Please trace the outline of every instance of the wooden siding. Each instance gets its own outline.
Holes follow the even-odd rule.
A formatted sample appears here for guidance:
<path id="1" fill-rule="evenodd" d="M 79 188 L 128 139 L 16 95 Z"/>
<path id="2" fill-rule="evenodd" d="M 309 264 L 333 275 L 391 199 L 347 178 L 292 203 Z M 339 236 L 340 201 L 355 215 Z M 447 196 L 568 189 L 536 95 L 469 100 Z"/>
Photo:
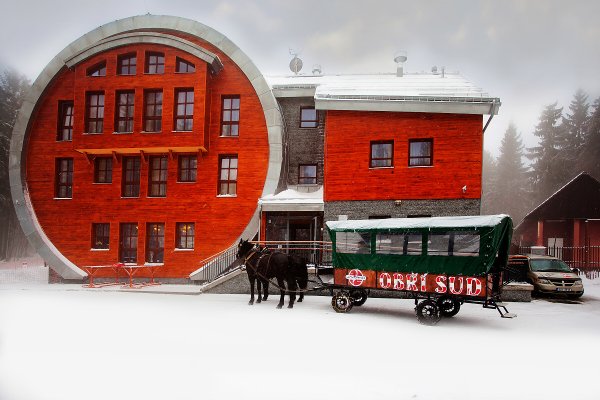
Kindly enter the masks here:
<path id="1" fill-rule="evenodd" d="M 164 267 L 158 272 L 159 277 L 184 278 L 199 267 L 198 261 L 231 245 L 247 225 L 262 193 L 268 167 L 269 147 L 265 118 L 260 102 L 251 84 L 234 62 L 213 46 L 199 39 L 182 35 L 218 55 L 224 66 L 220 74 L 212 75 L 205 62 L 179 50 L 159 45 L 134 45 L 101 53 L 76 66 L 73 70 L 63 69 L 46 90 L 31 121 L 29 141 L 27 145 L 26 180 L 36 216 L 45 233 L 61 253 L 76 265 L 91 265 L 113 263 L 118 260 L 119 242 L 119 222 L 134 222 L 138 224 L 138 265 L 145 261 L 146 222 L 165 222 L 165 246 Z M 74 149 L 166 147 L 204 146 L 209 152 L 198 156 L 197 182 L 193 183 L 177 183 L 177 154 L 169 155 L 167 194 L 165 198 L 148 198 L 148 163 L 142 157 L 140 198 L 121 198 L 122 165 L 119 158 L 113 160 L 112 184 L 93 184 L 94 164 Z M 193 87 L 195 92 L 193 132 L 173 132 L 174 89 Z M 237 197 L 217 197 L 218 160 L 219 154 L 238 154 L 239 168 Z M 104 133 L 96 135 L 84 135 L 85 92 L 97 90 L 105 91 Z M 135 90 L 134 132 L 129 134 L 113 134 L 116 90 Z M 221 95 L 241 95 L 240 138 L 220 138 Z M 142 133 L 144 89 L 163 89 L 162 133 Z M 69 157 L 74 159 L 73 199 L 54 199 L 55 158 Z M 72 142 L 56 142 L 58 107 L 59 100 L 75 100 L 75 119 Z M 175 250 L 176 222 L 195 222 L 195 249 L 191 251 Z M 110 223 L 110 247 L 107 251 L 91 250 L 92 223 Z M 157 51 L 165 53 L 165 73 L 158 75 L 144 74 L 145 51 Z M 117 55 L 132 52 L 137 52 L 137 74 L 133 76 L 116 76 Z M 86 77 L 86 69 L 105 58 L 107 62 L 107 77 Z M 196 64 L 196 72 L 189 74 L 174 73 L 176 56 Z"/>
<path id="2" fill-rule="evenodd" d="M 339 111 L 327 111 L 325 132 L 325 164 L 324 201 L 430 199 L 479 199 L 481 195 L 481 175 L 483 140 L 481 115 Z M 433 139 L 433 165 L 429 167 L 408 167 L 409 139 L 427 139 Z M 393 168 L 369 168 L 370 141 L 394 141 Z M 463 193 L 462 189 L 466 184 L 467 190 Z"/>

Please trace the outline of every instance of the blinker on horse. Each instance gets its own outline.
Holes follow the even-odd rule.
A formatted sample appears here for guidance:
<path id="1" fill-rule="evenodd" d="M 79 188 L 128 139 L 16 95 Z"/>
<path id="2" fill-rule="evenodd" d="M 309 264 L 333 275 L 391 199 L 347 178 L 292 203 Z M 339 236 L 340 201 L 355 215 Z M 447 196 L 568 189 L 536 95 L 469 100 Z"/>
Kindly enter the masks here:
<path id="1" fill-rule="evenodd" d="M 258 296 L 257 303 L 268 299 L 268 292 L 269 280 L 273 278 L 277 279 L 277 285 L 280 290 L 280 300 L 276 308 L 282 308 L 284 301 L 286 291 L 289 291 L 289 301 L 288 308 L 292 308 L 296 298 L 296 291 L 299 283 L 300 289 L 306 289 L 308 280 L 308 276 L 306 262 L 300 257 L 279 252 L 272 252 L 267 249 L 262 249 L 254 245 L 247 240 L 240 240 L 238 246 L 237 259 L 243 259 L 250 284 L 251 294 L 249 305 L 254 304 L 254 284 L 256 281 Z M 303 299 L 304 293 L 301 291 L 299 302 Z M 261 286 L 263 292 L 263 296 L 261 300 Z"/>

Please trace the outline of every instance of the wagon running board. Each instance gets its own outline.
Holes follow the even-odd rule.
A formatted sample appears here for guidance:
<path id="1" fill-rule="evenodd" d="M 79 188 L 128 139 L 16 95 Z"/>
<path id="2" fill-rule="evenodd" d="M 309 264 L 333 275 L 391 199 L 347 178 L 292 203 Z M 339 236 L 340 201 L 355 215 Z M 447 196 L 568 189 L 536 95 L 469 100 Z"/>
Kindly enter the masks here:
<path id="1" fill-rule="evenodd" d="M 501 317 L 504 318 L 515 318 L 517 315 L 513 313 L 508 312 L 508 311 L 505 304 L 500 302 L 496 302 L 492 300 L 488 300 L 490 301 L 486 301 L 483 305 L 484 308 L 495 309 L 499 312 Z"/>

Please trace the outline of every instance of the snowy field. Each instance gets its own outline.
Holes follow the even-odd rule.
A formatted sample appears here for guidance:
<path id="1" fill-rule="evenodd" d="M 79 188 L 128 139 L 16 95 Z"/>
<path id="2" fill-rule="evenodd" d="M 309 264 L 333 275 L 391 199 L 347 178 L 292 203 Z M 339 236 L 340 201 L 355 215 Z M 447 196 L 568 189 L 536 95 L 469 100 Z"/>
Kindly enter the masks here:
<path id="1" fill-rule="evenodd" d="M 12 286 L 0 286 L 0 400 L 141 399 L 362 399 L 600 399 L 600 280 L 585 280 L 586 292 L 580 303 L 551 302 L 545 299 L 527 303 L 509 303 L 509 310 L 519 315 L 514 319 L 501 319 L 495 310 L 487 310 L 475 305 L 465 305 L 459 314 L 432 327 L 418 324 L 410 300 L 374 299 L 346 314 L 337 314 L 331 309 L 329 297 L 309 297 L 293 309 L 275 310 L 277 299 L 273 296 L 265 303 L 248 307 L 246 295 L 186 295 L 108 292 L 55 285 L 19 289 Z"/>

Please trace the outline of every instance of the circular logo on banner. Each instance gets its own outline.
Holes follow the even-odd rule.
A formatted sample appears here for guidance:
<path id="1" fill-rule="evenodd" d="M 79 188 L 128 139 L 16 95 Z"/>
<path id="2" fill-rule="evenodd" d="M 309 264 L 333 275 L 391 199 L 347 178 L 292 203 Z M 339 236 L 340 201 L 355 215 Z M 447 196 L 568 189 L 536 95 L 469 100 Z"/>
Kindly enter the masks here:
<path id="1" fill-rule="evenodd" d="M 346 278 L 351 285 L 354 286 L 361 286 L 362 284 L 366 279 L 366 278 L 361 271 L 357 269 L 352 269 L 346 276 Z"/>

